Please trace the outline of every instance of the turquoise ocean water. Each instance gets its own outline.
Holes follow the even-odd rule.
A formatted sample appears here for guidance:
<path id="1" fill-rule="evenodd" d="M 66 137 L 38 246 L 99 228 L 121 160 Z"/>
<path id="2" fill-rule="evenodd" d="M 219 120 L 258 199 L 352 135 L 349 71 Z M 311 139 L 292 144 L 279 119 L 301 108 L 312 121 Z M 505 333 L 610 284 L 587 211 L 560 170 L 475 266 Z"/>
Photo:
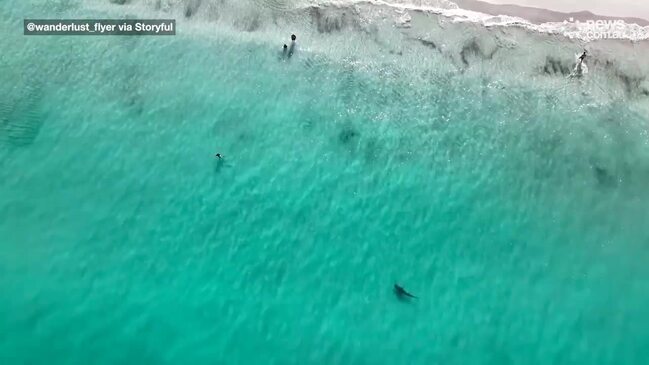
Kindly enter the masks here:
<path id="1" fill-rule="evenodd" d="M 299 38 L 302 50 L 289 61 L 281 60 L 275 47 L 248 35 L 201 36 L 187 30 L 174 37 L 23 37 L 22 18 L 27 14 L 107 16 L 62 2 L 2 5 L 0 59 L 0 364 L 646 364 L 649 357 L 649 156 L 648 118 L 636 108 L 647 100 L 621 97 L 602 101 L 570 91 L 548 91 L 524 82 L 512 84 L 487 77 L 487 65 L 475 72 L 453 73 L 386 60 L 364 63 L 360 57 L 344 60 L 308 51 L 309 39 Z M 397 281 L 420 298 L 409 303 L 396 300 L 391 288 Z M 226 158 L 217 162 L 213 153 L 221 152 Z"/>

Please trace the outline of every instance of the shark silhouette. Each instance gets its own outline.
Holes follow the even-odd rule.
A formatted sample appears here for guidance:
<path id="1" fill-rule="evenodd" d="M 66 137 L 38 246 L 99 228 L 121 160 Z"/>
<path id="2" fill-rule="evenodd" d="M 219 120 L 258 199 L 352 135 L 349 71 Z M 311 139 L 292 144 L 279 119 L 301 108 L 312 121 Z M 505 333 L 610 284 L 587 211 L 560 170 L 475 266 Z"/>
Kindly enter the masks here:
<path id="1" fill-rule="evenodd" d="M 417 297 L 407 291 L 401 286 L 397 284 L 394 284 L 394 291 L 397 297 L 402 298 L 400 299 L 407 298 L 412 298 L 417 299 Z"/>

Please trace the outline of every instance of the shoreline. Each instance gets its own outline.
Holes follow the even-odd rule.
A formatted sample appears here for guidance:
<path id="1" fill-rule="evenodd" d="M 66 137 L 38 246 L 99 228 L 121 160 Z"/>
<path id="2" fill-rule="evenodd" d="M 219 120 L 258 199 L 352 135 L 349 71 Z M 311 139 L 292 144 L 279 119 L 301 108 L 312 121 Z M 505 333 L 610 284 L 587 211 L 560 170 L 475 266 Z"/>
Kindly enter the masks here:
<path id="1" fill-rule="evenodd" d="M 587 48 L 590 55 L 588 62 L 589 75 L 578 84 L 598 83 L 587 87 L 599 100 L 612 100 L 625 96 L 645 105 L 649 94 L 649 81 L 645 76 L 649 70 L 641 61 L 649 52 L 649 42 L 635 41 L 624 39 L 609 39 L 586 42 L 578 37 L 569 37 L 560 32 L 509 19 L 510 23 L 504 24 L 496 22 L 503 17 L 486 16 L 492 21 L 474 21 L 430 8 L 426 10 L 417 9 L 403 3 L 399 6 L 375 1 L 339 2 L 299 7 L 292 10 L 246 7 L 242 3 L 233 8 L 221 8 L 218 17 L 213 17 L 208 8 L 198 8 L 192 16 L 179 22 L 179 29 L 209 37 L 231 37 L 239 41 L 261 42 L 271 46 L 287 34 L 296 33 L 305 55 L 314 60 L 322 56 L 333 61 L 370 69 L 381 68 L 385 63 L 397 68 L 417 70 L 412 77 L 416 83 L 417 73 L 435 69 L 438 74 L 464 74 L 516 82 L 521 76 L 536 81 L 537 87 L 555 87 L 557 82 L 563 84 L 574 67 L 576 54 Z M 153 16 L 160 14 L 159 10 L 135 2 L 128 5 L 104 5 L 97 10 Z M 168 8 L 165 15 L 182 15 L 183 7 Z M 586 85 L 578 86 L 575 81 L 574 92 L 580 92 Z M 447 9 L 461 15 L 464 9 Z"/>
<path id="2" fill-rule="evenodd" d="M 405 11 L 413 11 L 431 13 L 447 17 L 455 22 L 476 23 L 486 26 L 500 26 L 505 27 L 514 26 L 523 27 L 539 33 L 560 34 L 568 38 L 588 42 L 605 39 L 638 41 L 649 40 L 649 21 L 638 18 L 620 18 L 596 15 L 588 11 L 569 13 L 564 13 L 538 8 L 525 7 L 516 5 L 496 5 L 477 0 L 461 0 L 455 1 L 437 0 L 433 3 L 423 2 L 419 5 L 406 2 L 393 2 L 381 0 L 352 0 L 348 2 L 336 2 L 337 6 L 358 6 L 364 3 L 376 6 L 384 6 Z M 315 6 L 328 6 L 324 4 Z"/>
<path id="3" fill-rule="evenodd" d="M 320 8 L 325 8 L 329 7 L 342 8 L 362 7 L 366 5 L 389 8 L 405 13 L 401 22 L 407 25 L 410 16 L 407 12 L 424 12 L 443 16 L 450 19 L 454 22 L 475 23 L 485 26 L 501 26 L 505 27 L 514 26 L 523 27 L 539 33 L 560 34 L 568 38 L 588 42 L 605 39 L 638 41 L 649 40 L 649 21 L 640 18 L 601 16 L 588 11 L 565 13 L 539 8 L 535 8 L 516 5 L 497 5 L 478 0 L 425 0 L 414 3 L 407 0 L 309 0 L 306 4 L 297 5 L 297 9 Z"/>
<path id="4" fill-rule="evenodd" d="M 507 1 L 510 4 L 498 4 L 477 0 L 453 0 L 460 8 L 496 16 L 499 15 L 505 15 L 523 18 L 535 24 L 562 22 L 571 18 L 577 21 L 583 22 L 596 20 L 609 21 L 621 20 L 628 24 L 636 24 L 640 26 L 649 26 L 649 20 L 638 17 L 624 17 L 604 15 L 597 14 L 587 10 L 569 12 L 557 11 L 549 9 L 515 4 L 516 0 Z"/>

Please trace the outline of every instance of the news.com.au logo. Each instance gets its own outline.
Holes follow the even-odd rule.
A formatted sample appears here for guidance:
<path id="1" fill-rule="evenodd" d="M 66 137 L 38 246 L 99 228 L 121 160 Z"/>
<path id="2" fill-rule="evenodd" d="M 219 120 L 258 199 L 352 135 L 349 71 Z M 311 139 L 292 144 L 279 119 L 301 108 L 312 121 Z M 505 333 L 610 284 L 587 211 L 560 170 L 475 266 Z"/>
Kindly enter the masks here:
<path id="1" fill-rule="evenodd" d="M 572 36 L 580 38 L 584 38 L 589 40 L 608 39 L 641 39 L 647 37 L 647 30 L 634 24 L 628 24 L 624 21 L 620 19 L 611 19 L 601 20 L 603 19 L 581 21 L 571 18 L 563 21 L 564 25 L 571 25 L 571 29 L 567 33 Z"/>

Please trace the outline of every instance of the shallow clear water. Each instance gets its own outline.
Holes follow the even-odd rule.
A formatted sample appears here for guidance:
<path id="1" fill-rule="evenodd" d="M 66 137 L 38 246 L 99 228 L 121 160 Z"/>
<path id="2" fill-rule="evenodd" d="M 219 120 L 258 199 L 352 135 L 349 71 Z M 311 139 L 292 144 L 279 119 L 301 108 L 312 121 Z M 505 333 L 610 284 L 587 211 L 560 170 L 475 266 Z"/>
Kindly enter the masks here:
<path id="1" fill-rule="evenodd" d="M 471 75 L 430 75 L 411 82 L 399 67 L 386 65 L 373 69 L 300 54 L 286 62 L 264 44 L 181 35 L 171 38 L 23 38 L 14 32 L 15 18 L 1 25 L 9 36 L 2 41 L 2 126 L 0 154 L 0 358 L 4 364 L 226 363 L 231 364 L 642 364 L 649 356 L 648 263 L 649 255 L 649 150 L 646 120 L 622 101 L 604 103 L 518 86 L 497 87 Z M 391 289 L 397 281 L 421 298 L 410 303 L 397 300 Z M 214 160 L 217 150 L 226 159 Z"/>

